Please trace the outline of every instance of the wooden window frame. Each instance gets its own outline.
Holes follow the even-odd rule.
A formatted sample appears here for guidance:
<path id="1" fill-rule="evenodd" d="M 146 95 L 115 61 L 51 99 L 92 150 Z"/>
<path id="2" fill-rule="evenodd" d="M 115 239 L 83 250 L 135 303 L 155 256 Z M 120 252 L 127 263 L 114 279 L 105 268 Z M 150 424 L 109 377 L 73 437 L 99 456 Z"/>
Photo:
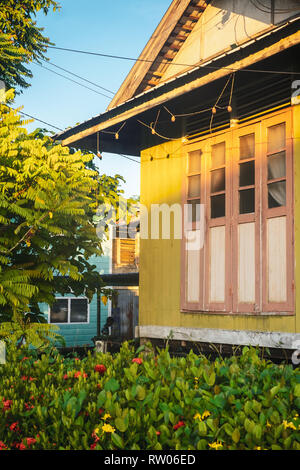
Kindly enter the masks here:
<path id="1" fill-rule="evenodd" d="M 286 112 L 284 116 L 280 114 L 275 116 L 272 116 L 262 122 L 262 151 L 265 156 L 265 161 L 263 166 L 262 183 L 262 208 L 263 216 L 262 231 L 263 237 L 262 263 L 265 269 L 265 274 L 262 280 L 263 285 L 262 290 L 262 309 L 266 312 L 275 312 L 279 311 L 288 313 L 294 311 L 294 204 L 293 155 L 292 122 L 291 113 Z M 267 277 L 266 273 L 267 267 L 267 228 L 266 224 L 268 219 L 282 216 L 286 216 L 286 274 L 287 298 L 286 302 L 270 302 L 267 298 Z M 272 126 L 284 122 L 286 123 L 286 145 L 285 149 L 286 155 L 286 206 L 268 208 L 268 190 L 267 186 L 268 176 L 267 155 L 268 157 L 267 146 L 267 129 Z"/>
<path id="2" fill-rule="evenodd" d="M 231 128 L 186 144 L 185 149 L 185 165 L 186 171 L 183 179 L 182 192 L 182 203 L 187 204 L 188 156 L 190 152 L 201 149 L 202 153 L 201 170 L 201 202 L 205 200 L 205 236 L 204 245 L 200 251 L 200 271 L 199 302 L 188 302 L 186 297 L 187 285 L 187 278 L 186 267 L 187 259 L 185 247 L 186 241 L 184 230 L 181 251 L 181 312 L 187 312 L 235 315 L 239 314 L 250 315 L 294 315 L 294 225 L 293 221 L 294 213 L 293 145 L 292 132 L 291 107 L 287 110 L 281 110 L 263 117 L 252 120 Z M 286 216 L 286 252 L 287 302 L 268 302 L 267 295 L 267 272 L 266 245 L 267 229 L 266 225 L 268 218 Z M 286 207 L 268 208 L 268 191 L 266 182 L 268 167 L 267 154 L 267 127 L 286 122 Z M 238 250 L 231 247 L 237 246 L 239 223 L 255 222 L 255 302 L 240 302 L 238 298 Z M 223 224 L 225 228 L 226 245 L 225 262 L 225 298 L 224 303 L 209 302 L 209 228 Z M 239 174 L 238 170 L 240 162 L 246 162 L 252 158 L 240 160 L 238 140 L 240 136 L 255 133 L 255 209 L 254 213 L 239 214 Z M 225 218 L 210 219 L 210 164 L 211 146 L 222 141 L 226 141 L 226 209 Z M 187 230 L 195 230 L 195 224 L 189 224 Z"/>

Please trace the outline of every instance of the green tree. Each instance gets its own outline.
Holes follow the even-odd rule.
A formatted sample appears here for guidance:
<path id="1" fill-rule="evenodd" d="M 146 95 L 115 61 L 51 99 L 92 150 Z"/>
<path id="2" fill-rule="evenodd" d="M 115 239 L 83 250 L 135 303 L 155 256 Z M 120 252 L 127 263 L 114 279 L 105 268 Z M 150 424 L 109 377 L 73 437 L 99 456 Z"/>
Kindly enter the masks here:
<path id="1" fill-rule="evenodd" d="M 35 17 L 38 12 L 42 11 L 46 16 L 50 9 L 56 10 L 60 8 L 59 4 L 53 0 L 0 0 L 0 79 L 5 82 L 7 89 L 14 88 L 26 88 L 30 86 L 28 79 L 32 78 L 32 73 L 28 65 L 33 61 L 39 61 L 45 58 L 45 54 L 50 43 L 50 39 L 43 35 L 43 28 L 38 27 Z"/>
<path id="2" fill-rule="evenodd" d="M 70 152 L 69 148 L 53 144 L 50 138 L 38 131 L 28 134 L 17 111 L 13 110 L 3 102 L 0 106 L 0 301 L 2 321 L 10 319 L 15 312 L 30 312 L 33 316 L 39 313 L 38 303 L 43 302 L 52 304 L 55 292 L 68 293 L 72 289 L 76 295 L 85 293 L 91 298 L 101 283 L 101 277 L 90 262 L 92 255 L 102 255 L 101 244 L 93 220 L 98 204 L 109 203 L 116 206 L 118 201 L 120 177 L 99 176 L 98 172 L 89 168 L 94 155 L 84 155 L 81 151 Z M 9 91 L 7 98 L 14 98 Z"/>

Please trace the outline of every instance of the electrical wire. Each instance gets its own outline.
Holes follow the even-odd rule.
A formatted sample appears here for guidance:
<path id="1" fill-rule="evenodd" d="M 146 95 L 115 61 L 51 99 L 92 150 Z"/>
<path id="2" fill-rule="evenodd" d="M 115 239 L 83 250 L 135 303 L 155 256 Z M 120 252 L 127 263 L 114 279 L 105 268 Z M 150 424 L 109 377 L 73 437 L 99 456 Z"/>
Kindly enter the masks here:
<path id="1" fill-rule="evenodd" d="M 62 131 L 64 130 L 60 128 L 49 123 L 45 121 L 28 114 L 24 112 L 14 108 L 9 108 L 11 109 L 18 112 L 23 115 L 30 118 L 40 122 L 51 127 L 60 131 Z"/>
<path id="2" fill-rule="evenodd" d="M 14 108 L 9 108 L 11 109 L 18 112 L 23 115 L 30 118 L 31 119 L 33 119 L 51 127 L 60 131 L 62 131 L 64 130 L 60 128 L 49 123 L 45 121 L 28 114 L 24 112 Z M 140 164 L 140 162 L 132 158 L 122 154 L 116 153 L 115 155 L 121 156 L 121 157 L 134 162 Z M 124 127 L 125 124 L 124 124 L 120 127 Z"/>
<path id="3" fill-rule="evenodd" d="M 66 76 L 48 68 L 43 65 L 36 62 L 34 62 L 34 63 L 44 69 L 49 71 L 74 83 L 82 87 L 92 91 L 95 93 L 96 93 L 109 99 L 110 100 L 113 98 L 110 96 L 105 95 L 105 94 L 93 89 L 74 80 Z"/>
<path id="4" fill-rule="evenodd" d="M 235 69 L 231 67 L 221 67 L 209 65 L 201 64 L 185 64 L 176 62 L 162 61 L 161 64 L 165 64 L 169 65 L 189 67 L 196 67 L 202 65 L 207 69 L 220 70 L 227 70 L 232 72 L 248 72 L 269 74 L 292 75 L 300 75 L 300 72 L 294 72 L 282 70 L 269 70 L 245 68 L 241 69 Z M 85 54 L 90 55 L 110 58 L 138 62 L 142 62 L 153 63 L 153 60 L 148 59 L 136 58 L 129 57 L 109 54 L 99 53 L 74 49 L 58 47 L 56 46 L 47 46 L 50 48 L 70 52 Z"/>
<path id="5" fill-rule="evenodd" d="M 263 4 L 260 0 L 256 0 L 256 1 L 258 4 L 258 5 L 255 4 L 254 1 L 251 1 L 252 5 L 254 6 L 261 11 L 268 13 L 270 13 L 272 12 L 272 8 L 267 5 Z M 299 11 L 299 8 L 274 8 L 274 12 L 281 13 L 289 13 L 295 11 Z M 260 7 L 258 6 L 259 5 L 260 5 Z"/>
<path id="6" fill-rule="evenodd" d="M 114 95 L 115 95 L 115 92 L 112 91 L 99 85 L 98 84 L 84 78 L 62 67 L 57 65 L 52 62 L 51 61 L 42 59 L 45 63 L 52 65 L 52 66 L 68 73 L 71 75 L 76 77 L 92 85 L 97 87 Z"/>

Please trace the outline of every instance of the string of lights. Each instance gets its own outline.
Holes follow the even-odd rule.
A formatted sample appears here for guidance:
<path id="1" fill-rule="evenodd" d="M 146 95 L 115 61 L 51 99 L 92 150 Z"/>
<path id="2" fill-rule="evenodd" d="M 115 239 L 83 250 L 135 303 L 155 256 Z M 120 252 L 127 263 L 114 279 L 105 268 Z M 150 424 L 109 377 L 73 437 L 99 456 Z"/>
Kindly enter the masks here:
<path id="1" fill-rule="evenodd" d="M 231 74 L 227 81 L 226 81 L 225 85 L 222 90 L 215 104 L 212 109 L 212 112 L 210 122 L 210 134 L 212 131 L 212 127 L 214 115 L 217 113 L 217 108 L 218 104 L 222 97 L 231 79 L 232 81 L 232 85 L 231 89 L 230 98 L 229 104 L 227 108 L 228 112 L 232 112 L 231 103 L 233 91 L 234 75 L 235 74 Z"/>

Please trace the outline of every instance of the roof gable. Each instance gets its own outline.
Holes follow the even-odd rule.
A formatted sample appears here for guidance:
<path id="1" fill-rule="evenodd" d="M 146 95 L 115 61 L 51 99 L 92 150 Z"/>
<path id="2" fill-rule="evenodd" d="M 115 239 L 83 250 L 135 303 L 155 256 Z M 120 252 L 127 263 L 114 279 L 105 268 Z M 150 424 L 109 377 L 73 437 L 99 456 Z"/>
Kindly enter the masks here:
<path id="1" fill-rule="evenodd" d="M 206 8 L 209 2 L 202 0 L 173 0 L 170 6 L 131 70 L 113 99 L 107 109 L 110 109 L 153 87 L 157 86 L 169 67 L 197 24 L 203 12 Z"/>

